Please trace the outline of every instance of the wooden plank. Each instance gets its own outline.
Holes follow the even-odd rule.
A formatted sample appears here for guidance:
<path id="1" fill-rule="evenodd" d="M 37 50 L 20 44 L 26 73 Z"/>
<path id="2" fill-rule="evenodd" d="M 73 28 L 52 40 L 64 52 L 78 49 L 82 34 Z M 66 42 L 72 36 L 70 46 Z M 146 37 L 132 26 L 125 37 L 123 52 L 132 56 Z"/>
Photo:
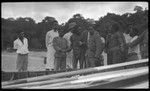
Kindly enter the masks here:
<path id="1" fill-rule="evenodd" d="M 109 69 L 120 67 L 131 65 L 144 63 L 149 61 L 147 60 L 149 59 L 141 59 L 143 60 L 138 60 L 129 62 L 121 63 L 110 65 L 98 67 L 83 69 L 75 71 L 66 72 L 54 74 L 51 75 L 41 76 L 31 78 L 21 79 L 15 81 L 7 82 L 2 82 L 2 86 L 12 84 L 18 83 L 29 82 L 34 82 L 39 81 L 48 80 L 61 77 L 69 76 L 78 75 L 86 73 L 97 72 L 104 70 Z"/>
<path id="2" fill-rule="evenodd" d="M 44 85 L 57 83 L 62 82 L 69 81 L 77 79 L 77 77 L 74 77 L 70 78 L 62 78 L 51 80 L 46 81 L 34 82 L 21 84 L 10 85 L 2 86 L 2 88 L 16 88 L 30 86 L 28 87 L 33 86 L 39 86 Z"/>
<path id="3" fill-rule="evenodd" d="M 131 86 L 125 87 L 123 88 L 126 89 L 148 89 L 149 87 L 149 81 L 144 81 L 146 82 L 139 83 Z"/>
<path id="4" fill-rule="evenodd" d="M 44 85 L 54 83 L 52 84 L 65 81 L 74 80 L 76 79 L 77 81 L 78 77 L 71 77 L 73 78 L 62 78 L 51 80 L 45 81 L 35 82 L 20 84 L 10 85 L 6 86 L 8 85 L 2 87 L 5 88 L 13 88 L 20 87 L 31 86 Z M 99 75 L 97 74 L 91 74 L 93 75 L 81 76 L 79 77 L 80 79 L 83 78 L 87 78 Z M 112 74 L 116 72 L 117 72 L 119 71 L 115 71 L 111 72 L 112 73 L 108 72 L 100 73 L 100 75 L 104 75 L 108 73 Z"/>
<path id="5" fill-rule="evenodd" d="M 107 89 L 116 89 L 120 88 L 123 89 L 125 87 L 130 86 L 134 84 L 140 83 L 144 81 L 148 81 L 148 73 L 144 73 L 146 74 L 138 74 L 134 76 L 136 77 L 132 77 L 130 76 L 124 79 L 122 79 L 123 78 L 125 77 L 122 77 L 121 79 L 119 78 L 109 80 L 110 82 L 102 84 L 99 85 L 98 83 L 96 86 L 90 86 L 86 88 L 89 89 L 87 88 L 92 89 L 92 88 L 95 89 L 104 89 L 102 88 Z"/>
<path id="6" fill-rule="evenodd" d="M 121 77 L 128 76 L 136 75 L 146 73 L 148 73 L 148 67 L 141 67 L 143 68 L 138 68 L 134 69 L 130 70 L 132 69 L 128 70 L 130 69 L 127 70 L 115 72 L 115 74 L 111 74 L 114 72 L 109 72 L 109 75 L 108 72 L 106 72 L 107 74 L 104 75 L 103 73 L 103 75 L 99 74 L 96 76 L 91 77 L 93 76 L 88 77 L 90 78 L 79 77 L 78 80 L 71 81 L 67 82 L 58 83 L 50 85 L 39 86 L 35 87 L 26 87 L 24 88 L 31 89 L 38 89 L 36 88 L 41 89 L 49 89 L 53 87 L 63 86 L 66 85 L 75 84 L 79 84 L 87 82 L 91 82 L 105 80 L 113 78 Z"/>
<path id="7" fill-rule="evenodd" d="M 120 82 L 128 79 L 132 79 L 136 77 L 136 78 L 140 76 L 147 75 L 149 74 L 139 74 L 137 75 L 128 76 L 116 78 L 104 81 L 97 81 L 93 83 L 89 83 L 75 84 L 66 85 L 53 87 L 49 88 L 51 89 L 87 89 L 85 88 L 90 89 L 97 89 L 97 88 L 101 89 L 101 87 L 103 87 L 105 90 L 106 88 L 102 86 L 105 86 L 103 85 L 107 85 L 111 83 L 114 85 L 119 85 L 114 83 L 117 83 L 119 80 Z M 122 83 L 121 85 L 125 84 L 126 83 Z M 141 84 L 137 85 L 135 86 L 141 86 L 139 85 Z M 121 87 L 121 89 L 123 88 L 125 87 Z M 112 88 L 111 86 L 109 89 Z M 119 87 L 114 87 L 117 88 Z M 135 87 L 134 85 L 133 87 Z M 127 86 L 126 88 L 128 88 Z"/>
<path id="8" fill-rule="evenodd" d="M 2 85 L 13 84 L 13 83 L 26 82 L 28 81 L 28 82 L 32 82 L 31 80 L 32 80 L 32 78 L 30 79 L 30 78 L 27 79 L 27 81 L 25 79 L 21 79 L 16 81 L 8 82 L 8 83 L 7 82 L 6 83 L 4 82 L 4 83 L 2 83 Z M 48 77 L 51 77 L 51 78 L 55 76 L 55 77 L 61 77 L 64 74 L 66 76 L 65 73 L 58 73 L 58 74 L 54 74 L 54 75 L 48 75 Z M 100 67 L 101 69 L 98 69 L 98 70 L 103 70 L 104 69 L 104 70 L 108 68 L 111 66 L 112 68 L 115 67 L 115 65 L 118 65 L 118 64 L 115 64 L 115 65 L 110 65 L 108 67 Z M 79 71 L 73 71 L 72 76 L 73 74 L 81 73 L 82 70 L 79 70 Z M 85 69 L 84 70 L 86 70 L 86 71 L 91 72 L 92 69 L 96 70 L 94 68 L 89 68 L 89 70 Z M 33 80 L 39 77 L 34 77 Z M 40 81 L 40 78 L 39 79 L 37 79 L 37 81 Z M 66 72 L 69 73 L 70 76 L 71 72 Z M 99 68 L 99 67 L 95 67 L 96 69 Z M 42 77 L 47 77 L 47 76 L 42 76 Z M 45 80 L 49 80 L 45 78 Z M 138 63 L 141 63 L 138 61 Z M 134 64 L 134 62 L 131 63 Z M 124 64 L 124 63 L 121 63 L 121 64 Z M 142 60 L 141 61 L 142 62 Z M 112 66 L 114 66 L 112 67 Z M 144 61 L 145 61 L 145 60 Z M 90 69 L 91 69 L 91 70 Z M 97 71 L 97 70 L 96 71 Z M 75 73 L 76 72 L 76 73 Z M 86 72 L 85 73 L 86 73 Z"/>
<path id="9" fill-rule="evenodd" d="M 68 85 L 71 85 L 71 83 L 69 84 L 69 82 L 61 83 L 60 84 L 54 84 L 54 85 L 46 85 L 46 86 L 41 86 L 41 87 L 32 87 L 27 89 L 51 89 L 51 88 L 59 88 L 60 87 L 60 88 L 63 88 L 63 86 L 68 86 Z M 82 84 L 82 83 L 77 83 L 77 84 Z M 72 84 L 72 85 L 76 85 L 76 84 Z M 103 80 L 105 80 L 104 78 Z M 85 84 L 83 83 L 83 84 Z M 137 75 L 137 74 L 136 74 Z"/>
<path id="10" fill-rule="evenodd" d="M 101 76 L 101 75 L 93 77 L 88 78 L 87 80 L 87 78 L 81 79 L 83 78 L 80 79 L 79 77 L 79 80 L 76 80 L 71 82 L 72 84 L 79 83 L 87 82 L 91 81 L 95 81 L 108 79 L 122 76 L 128 76 L 138 74 L 145 72 L 149 73 L 148 72 L 148 66 L 147 69 L 140 69 L 142 70 L 137 69 L 133 71 L 127 70 L 125 70 L 125 72 L 122 72 L 122 71 L 118 74 L 114 74 L 110 75 L 112 74 L 108 75 L 105 75 Z M 144 68 L 145 68 L 145 67 L 144 66 Z M 126 72 L 126 71 L 127 71 L 128 72 Z"/>

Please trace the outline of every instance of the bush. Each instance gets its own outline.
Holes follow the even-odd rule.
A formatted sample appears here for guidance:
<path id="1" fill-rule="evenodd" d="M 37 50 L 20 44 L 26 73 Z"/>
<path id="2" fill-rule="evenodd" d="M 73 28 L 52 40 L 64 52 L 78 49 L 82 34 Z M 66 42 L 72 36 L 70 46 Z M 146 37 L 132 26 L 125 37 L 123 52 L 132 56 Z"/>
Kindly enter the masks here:
<path id="1" fill-rule="evenodd" d="M 32 38 L 30 43 L 30 47 L 34 49 L 40 49 L 41 44 L 37 38 Z"/>

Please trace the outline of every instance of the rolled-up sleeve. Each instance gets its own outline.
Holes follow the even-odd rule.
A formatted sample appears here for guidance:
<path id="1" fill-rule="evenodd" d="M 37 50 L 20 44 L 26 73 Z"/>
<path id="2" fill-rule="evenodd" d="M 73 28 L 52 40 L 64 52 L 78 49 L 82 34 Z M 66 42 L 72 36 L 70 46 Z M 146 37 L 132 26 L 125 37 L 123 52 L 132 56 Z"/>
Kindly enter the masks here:
<path id="1" fill-rule="evenodd" d="M 134 47 L 135 46 L 141 42 L 142 42 L 143 38 L 144 38 L 145 32 L 143 32 L 137 39 L 130 43 L 130 47 Z"/>
<path id="2" fill-rule="evenodd" d="M 18 47 L 17 40 L 14 41 L 14 46 L 13 47 L 14 49 L 18 49 Z"/>
<path id="3" fill-rule="evenodd" d="M 25 45 L 28 49 L 28 39 L 25 39 Z"/>
<path id="4" fill-rule="evenodd" d="M 51 35 L 49 31 L 46 35 L 46 39 L 45 44 L 46 42 L 46 46 L 47 48 L 49 44 L 53 41 Z"/>

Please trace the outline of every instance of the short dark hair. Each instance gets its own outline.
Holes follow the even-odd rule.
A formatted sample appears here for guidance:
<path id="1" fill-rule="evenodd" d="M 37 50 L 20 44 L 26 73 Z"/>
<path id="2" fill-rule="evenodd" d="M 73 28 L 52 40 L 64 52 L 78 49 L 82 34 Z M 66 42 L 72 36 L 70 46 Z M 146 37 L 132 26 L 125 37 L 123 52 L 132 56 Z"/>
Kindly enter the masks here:
<path id="1" fill-rule="evenodd" d="M 116 23 L 115 22 L 112 26 L 112 33 L 118 32 L 119 30 L 119 25 Z"/>
<path id="2" fill-rule="evenodd" d="M 130 34 L 133 36 L 135 36 L 139 34 L 138 31 L 138 29 L 134 27 L 133 29 L 132 27 L 132 32 L 130 29 Z"/>
<path id="3" fill-rule="evenodd" d="M 64 32 L 63 31 L 59 31 L 59 37 L 61 34 L 62 38 L 64 36 Z"/>

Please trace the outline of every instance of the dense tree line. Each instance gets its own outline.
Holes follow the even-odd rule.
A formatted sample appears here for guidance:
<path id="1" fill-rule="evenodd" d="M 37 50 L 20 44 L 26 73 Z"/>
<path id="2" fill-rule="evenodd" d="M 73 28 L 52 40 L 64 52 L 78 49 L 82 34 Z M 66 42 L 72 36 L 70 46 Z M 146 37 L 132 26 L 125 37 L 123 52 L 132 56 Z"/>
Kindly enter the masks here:
<path id="1" fill-rule="evenodd" d="M 17 37 L 17 36 L 20 31 L 24 31 L 29 41 L 29 49 L 46 49 L 45 43 L 45 39 L 46 33 L 50 30 L 55 26 L 57 26 L 53 23 L 57 23 L 58 27 L 59 30 L 63 30 L 65 34 L 66 33 L 68 32 L 69 24 L 73 22 L 76 22 L 78 26 L 79 26 L 83 29 L 81 30 L 85 30 L 89 27 L 87 26 L 93 25 L 94 29 L 96 30 L 105 38 L 107 34 L 109 26 L 110 26 L 114 23 L 118 23 L 118 24 L 120 27 L 120 31 L 127 32 L 129 32 L 129 30 L 131 27 L 136 29 L 138 32 L 138 34 L 141 34 L 144 29 L 148 28 L 148 10 L 146 9 L 143 10 L 143 8 L 139 6 L 136 6 L 134 9 L 135 13 L 126 13 L 122 15 L 118 15 L 113 13 L 106 13 L 108 14 L 103 17 L 100 17 L 99 20 L 92 24 L 88 22 L 91 21 L 93 21 L 93 19 L 86 19 L 80 14 L 76 14 L 65 23 L 59 25 L 57 20 L 54 17 L 46 16 L 41 22 L 37 23 L 33 19 L 29 17 L 25 17 L 25 18 L 20 17 L 16 19 L 10 18 L 6 18 L 8 19 L 1 18 L 2 26 L 1 36 L 2 44 L 2 49 L 12 48 L 13 46 L 13 42 Z"/>

